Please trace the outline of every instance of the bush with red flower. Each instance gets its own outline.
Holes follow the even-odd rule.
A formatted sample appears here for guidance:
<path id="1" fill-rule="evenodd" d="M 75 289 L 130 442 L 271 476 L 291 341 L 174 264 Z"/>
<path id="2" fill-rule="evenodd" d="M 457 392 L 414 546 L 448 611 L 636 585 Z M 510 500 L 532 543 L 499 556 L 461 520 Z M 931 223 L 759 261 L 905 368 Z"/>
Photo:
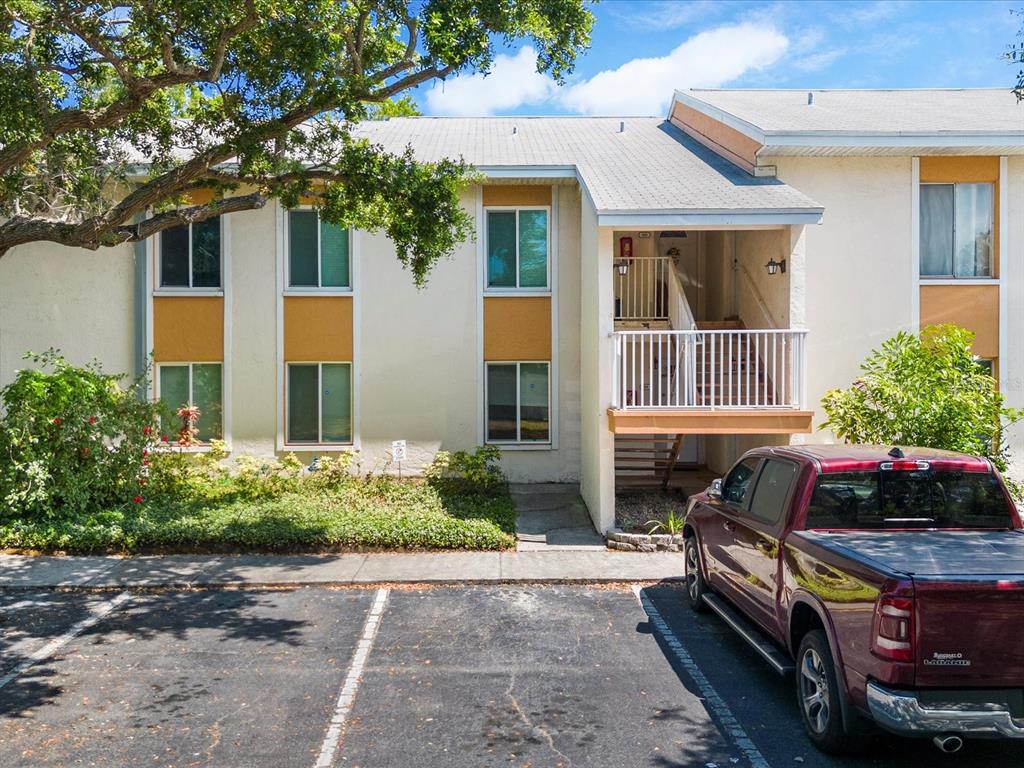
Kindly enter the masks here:
<path id="1" fill-rule="evenodd" d="M 0 393 L 0 515 L 47 516 L 69 512 L 88 512 L 131 503 L 138 494 L 144 467 L 145 453 L 154 441 L 156 418 L 155 407 L 141 396 L 147 383 L 144 378 L 134 380 L 104 373 L 97 363 L 81 367 L 71 365 L 53 349 L 44 354 L 27 356 L 33 365 L 20 371 Z"/>

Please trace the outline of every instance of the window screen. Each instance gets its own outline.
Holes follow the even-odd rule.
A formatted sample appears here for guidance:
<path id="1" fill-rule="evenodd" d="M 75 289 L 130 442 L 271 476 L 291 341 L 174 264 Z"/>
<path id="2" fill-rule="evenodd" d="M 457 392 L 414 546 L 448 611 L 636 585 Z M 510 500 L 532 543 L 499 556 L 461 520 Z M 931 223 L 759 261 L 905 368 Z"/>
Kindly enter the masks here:
<path id="1" fill-rule="evenodd" d="M 513 441 L 517 439 L 516 399 L 516 364 L 489 364 L 487 368 L 487 438 L 491 441 Z"/>
<path id="2" fill-rule="evenodd" d="M 932 277 L 987 277 L 993 275 L 994 223 L 994 185 L 989 183 L 958 183 L 954 184 L 925 184 L 920 187 L 920 225 L 921 275 Z"/>
<path id="3" fill-rule="evenodd" d="M 161 287 L 189 287 L 189 226 L 180 226 L 165 230 L 160 235 L 160 255 L 161 259 L 160 280 Z"/>
<path id="4" fill-rule="evenodd" d="M 517 283 L 516 270 L 516 211 L 489 211 L 487 215 L 487 286 L 492 287 L 515 287 Z"/>
<path id="5" fill-rule="evenodd" d="M 289 285 L 297 287 L 316 287 L 318 283 L 318 247 L 317 243 L 318 233 L 318 218 L 315 211 L 289 211 Z"/>
<path id="6" fill-rule="evenodd" d="M 525 210 L 519 212 L 519 287 L 547 287 L 547 212 L 543 210 Z"/>

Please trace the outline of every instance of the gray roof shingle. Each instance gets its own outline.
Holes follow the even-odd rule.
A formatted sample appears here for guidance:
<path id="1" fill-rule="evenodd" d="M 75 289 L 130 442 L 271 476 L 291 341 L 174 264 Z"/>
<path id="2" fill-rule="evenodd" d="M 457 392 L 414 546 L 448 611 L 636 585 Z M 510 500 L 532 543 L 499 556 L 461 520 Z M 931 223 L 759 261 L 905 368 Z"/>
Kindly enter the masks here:
<path id="1" fill-rule="evenodd" d="M 410 145 L 419 161 L 461 158 L 480 169 L 545 168 L 575 169 L 583 186 L 588 190 L 599 214 L 646 212 L 668 213 L 817 212 L 822 208 L 803 194 L 774 178 L 755 178 L 687 136 L 661 117 L 602 118 L 582 117 L 497 117 L 493 118 L 396 118 L 359 124 L 355 132 L 395 153 Z"/>

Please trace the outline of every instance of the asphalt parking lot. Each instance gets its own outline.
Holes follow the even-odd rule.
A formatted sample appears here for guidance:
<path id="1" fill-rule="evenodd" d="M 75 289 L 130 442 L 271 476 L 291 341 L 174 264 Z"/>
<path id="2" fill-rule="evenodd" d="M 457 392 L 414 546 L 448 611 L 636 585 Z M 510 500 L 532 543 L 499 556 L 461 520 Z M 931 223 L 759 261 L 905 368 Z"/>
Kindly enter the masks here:
<path id="1" fill-rule="evenodd" d="M 957 756 L 943 756 L 928 743 L 886 738 L 871 739 L 860 756 L 839 760 L 816 753 L 801 732 L 790 682 L 771 673 L 716 617 L 692 615 L 677 584 L 635 591 L 628 586 L 512 586 L 364 589 L 223 590 L 85 594 L 43 591 L 0 593 L 0 766 L 103 766 L 357 767 L 617 766 L 879 766 L 933 765 L 1000 766 L 1024 764 L 1024 744 L 970 742 Z"/>

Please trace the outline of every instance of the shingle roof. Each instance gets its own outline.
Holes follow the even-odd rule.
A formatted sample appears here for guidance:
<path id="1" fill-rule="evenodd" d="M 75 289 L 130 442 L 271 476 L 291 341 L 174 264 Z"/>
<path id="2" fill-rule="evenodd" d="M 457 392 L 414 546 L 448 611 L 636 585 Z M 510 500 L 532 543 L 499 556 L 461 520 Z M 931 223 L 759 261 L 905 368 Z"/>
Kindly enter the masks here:
<path id="1" fill-rule="evenodd" d="M 999 89 L 833 90 L 775 90 L 737 89 L 731 90 L 695 89 L 679 92 L 727 113 L 767 134 L 809 133 L 820 132 L 886 134 L 1019 134 L 1024 141 L 1024 107 L 1009 90 Z M 807 105 L 808 93 L 813 94 L 813 105 Z"/>
<path id="2" fill-rule="evenodd" d="M 664 119 L 656 117 L 607 118 L 574 117 L 546 118 L 400 118 L 359 124 L 357 133 L 395 153 L 410 145 L 421 162 L 460 157 L 480 169 L 574 169 L 600 214 L 623 213 L 731 214 L 816 213 L 822 208 L 798 191 L 773 178 L 758 178 L 748 174 L 678 130 Z"/>

